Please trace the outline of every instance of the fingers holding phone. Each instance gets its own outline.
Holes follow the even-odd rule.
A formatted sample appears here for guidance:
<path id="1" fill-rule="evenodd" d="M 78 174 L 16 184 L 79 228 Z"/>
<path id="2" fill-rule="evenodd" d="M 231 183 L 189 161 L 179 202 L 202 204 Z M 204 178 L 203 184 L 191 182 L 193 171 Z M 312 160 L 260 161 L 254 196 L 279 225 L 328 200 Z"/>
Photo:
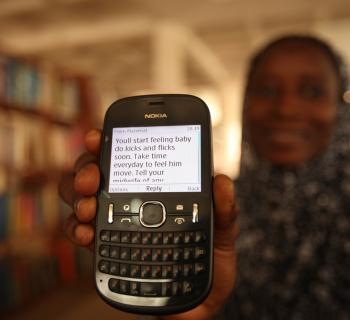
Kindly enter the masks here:
<path id="1" fill-rule="evenodd" d="M 75 163 L 73 171 L 64 173 L 59 184 L 59 193 L 61 197 L 74 211 L 67 219 L 64 226 L 65 233 L 69 239 L 77 245 L 82 246 L 91 246 L 94 239 L 94 229 L 92 225 L 96 215 L 96 209 L 97 205 L 96 198 L 96 192 L 99 185 L 100 175 L 98 167 L 98 160 L 101 134 L 100 130 L 94 129 L 87 133 L 85 140 L 85 144 L 88 151 L 78 158 Z"/>

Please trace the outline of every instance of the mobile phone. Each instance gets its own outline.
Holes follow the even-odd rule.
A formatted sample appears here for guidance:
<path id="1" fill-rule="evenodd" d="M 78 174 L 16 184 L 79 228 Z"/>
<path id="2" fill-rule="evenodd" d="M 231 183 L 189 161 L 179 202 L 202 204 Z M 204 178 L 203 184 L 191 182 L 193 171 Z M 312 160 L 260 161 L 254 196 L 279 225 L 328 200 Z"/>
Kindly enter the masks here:
<path id="1" fill-rule="evenodd" d="M 213 244 L 212 152 L 210 111 L 203 101 L 195 96 L 179 94 L 161 95 L 148 95 L 124 98 L 113 103 L 106 112 L 103 129 L 100 161 L 101 179 L 99 191 L 97 196 L 98 202 L 95 232 L 95 282 L 97 290 L 104 300 L 113 306 L 128 312 L 148 314 L 164 314 L 181 312 L 193 308 L 205 299 L 211 288 L 213 269 Z"/>

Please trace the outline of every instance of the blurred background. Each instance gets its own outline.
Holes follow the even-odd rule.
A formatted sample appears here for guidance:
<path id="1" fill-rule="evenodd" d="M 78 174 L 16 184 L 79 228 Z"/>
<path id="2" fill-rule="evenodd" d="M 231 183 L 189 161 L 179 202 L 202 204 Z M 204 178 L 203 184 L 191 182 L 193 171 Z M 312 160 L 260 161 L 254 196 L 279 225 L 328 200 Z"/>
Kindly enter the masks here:
<path id="1" fill-rule="evenodd" d="M 0 0 L 0 315 L 1 319 L 94 319 L 98 315 L 106 319 L 133 319 L 131 315 L 119 313 L 103 303 L 93 289 L 91 273 L 92 262 L 91 255 L 87 250 L 75 248 L 69 244 L 62 233 L 62 221 L 70 210 L 58 200 L 57 185 L 61 173 L 71 167 L 74 160 L 82 151 L 84 134 L 90 127 L 101 127 L 105 111 L 112 102 L 125 96 L 148 93 L 190 93 L 200 96 L 210 107 L 213 123 L 214 157 L 215 171 L 225 173 L 233 178 L 238 174 L 240 152 L 242 95 L 247 62 L 256 49 L 274 37 L 288 33 L 311 33 L 328 40 L 342 55 L 346 62 L 350 63 L 350 2 L 346 0 L 303 1 L 255 0 L 130 0 L 126 1 L 104 0 Z M 350 100 L 350 92 L 345 96 Z"/>

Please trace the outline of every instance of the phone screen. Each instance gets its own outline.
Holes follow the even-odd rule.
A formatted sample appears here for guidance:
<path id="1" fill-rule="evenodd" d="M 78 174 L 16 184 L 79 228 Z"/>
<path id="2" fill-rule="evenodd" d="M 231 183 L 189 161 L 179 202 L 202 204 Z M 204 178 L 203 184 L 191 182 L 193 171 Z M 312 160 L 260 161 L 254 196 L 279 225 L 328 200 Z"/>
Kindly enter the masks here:
<path id="1" fill-rule="evenodd" d="M 109 180 L 109 193 L 136 193 L 159 192 L 201 192 L 201 125 L 177 125 L 175 126 L 157 126 L 113 128 L 112 137 L 110 169 Z"/>

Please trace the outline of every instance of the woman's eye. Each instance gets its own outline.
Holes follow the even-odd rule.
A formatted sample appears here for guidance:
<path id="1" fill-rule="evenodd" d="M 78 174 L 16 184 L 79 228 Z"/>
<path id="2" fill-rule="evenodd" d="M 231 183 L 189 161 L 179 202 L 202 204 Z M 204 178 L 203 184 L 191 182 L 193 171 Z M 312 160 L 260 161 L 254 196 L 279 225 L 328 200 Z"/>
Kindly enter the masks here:
<path id="1" fill-rule="evenodd" d="M 310 100 L 316 100 L 322 98 L 324 94 L 324 91 L 322 87 L 317 85 L 301 85 L 299 89 L 299 94 L 302 98 Z"/>

